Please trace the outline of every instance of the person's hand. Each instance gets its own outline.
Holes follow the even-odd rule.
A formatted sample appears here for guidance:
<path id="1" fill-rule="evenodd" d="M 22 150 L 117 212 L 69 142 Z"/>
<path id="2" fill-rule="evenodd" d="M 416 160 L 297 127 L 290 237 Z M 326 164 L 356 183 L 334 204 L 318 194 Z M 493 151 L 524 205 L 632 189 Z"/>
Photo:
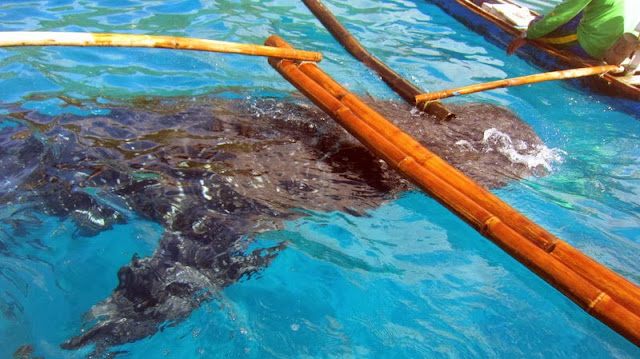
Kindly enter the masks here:
<path id="1" fill-rule="evenodd" d="M 507 54 L 510 55 L 514 53 L 515 51 L 526 43 L 526 38 L 520 37 L 515 37 L 510 43 L 507 48 Z"/>

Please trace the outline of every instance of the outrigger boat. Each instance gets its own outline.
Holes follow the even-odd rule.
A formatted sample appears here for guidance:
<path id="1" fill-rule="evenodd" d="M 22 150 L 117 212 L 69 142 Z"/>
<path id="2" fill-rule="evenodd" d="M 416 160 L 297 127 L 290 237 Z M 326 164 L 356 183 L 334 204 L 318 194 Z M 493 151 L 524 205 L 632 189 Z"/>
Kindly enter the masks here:
<path id="1" fill-rule="evenodd" d="M 527 21 L 539 15 L 523 6 L 510 0 L 427 0 L 442 9 L 460 22 L 489 39 L 492 42 L 504 47 L 515 37 L 520 35 L 526 28 Z M 546 43 L 536 40 L 529 40 L 526 45 L 517 50 L 518 55 L 526 60 L 546 69 L 554 70 L 602 65 L 602 61 L 589 58 L 580 57 L 575 54 Z M 633 74 L 624 76 L 608 73 L 601 76 L 584 77 L 583 81 L 589 86 L 610 95 L 623 97 L 631 100 L 629 105 L 640 114 L 640 71 Z M 503 5 L 518 11 L 507 13 L 501 12 Z"/>

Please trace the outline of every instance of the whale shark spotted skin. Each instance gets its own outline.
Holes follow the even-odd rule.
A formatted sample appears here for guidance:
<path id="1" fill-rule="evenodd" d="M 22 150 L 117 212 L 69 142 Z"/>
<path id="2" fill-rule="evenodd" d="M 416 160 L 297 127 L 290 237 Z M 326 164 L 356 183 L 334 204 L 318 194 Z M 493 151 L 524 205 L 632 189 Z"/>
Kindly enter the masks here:
<path id="1" fill-rule="evenodd" d="M 272 247 L 248 250 L 254 234 L 283 228 L 284 222 L 314 211 L 344 211 L 360 216 L 412 187 L 331 120 L 305 101 L 294 97 L 232 100 L 203 97 L 168 99 L 140 99 L 127 103 L 99 105 L 100 110 L 88 115 L 65 114 L 52 116 L 17 108 L 4 117 L 18 118 L 19 126 L 0 129 L 0 202 L 24 204 L 34 211 L 72 219 L 78 236 L 92 236 L 129 220 L 121 208 L 161 224 L 165 230 L 156 250 L 149 258 L 135 257 L 117 272 L 119 283 L 110 296 L 93 307 L 87 315 L 87 327 L 78 335 L 62 343 L 63 348 L 74 349 L 94 343 L 96 352 L 153 335 L 163 323 L 180 321 L 211 297 L 211 293 L 252 275 L 269 265 L 286 246 L 286 241 Z M 544 145 L 532 129 L 507 110 L 494 106 L 474 104 L 456 108 L 459 118 L 446 124 L 439 124 L 422 114 L 412 113 L 405 105 L 389 101 L 372 101 L 381 113 L 442 157 L 485 186 L 494 189 L 515 180 L 544 172 L 544 168 L 514 162 L 485 138 L 485 131 L 492 129 L 508 135 L 511 141 L 528 144 L 518 148 L 524 153 Z"/>

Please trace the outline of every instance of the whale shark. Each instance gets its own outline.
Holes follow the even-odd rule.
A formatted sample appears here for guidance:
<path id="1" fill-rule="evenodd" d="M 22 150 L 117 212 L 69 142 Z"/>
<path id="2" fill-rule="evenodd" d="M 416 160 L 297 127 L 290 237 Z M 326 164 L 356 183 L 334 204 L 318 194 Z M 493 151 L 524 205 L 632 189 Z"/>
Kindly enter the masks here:
<path id="1" fill-rule="evenodd" d="M 14 106 L 3 117 L 18 124 L 0 129 L 0 203 L 17 203 L 33 211 L 72 220 L 76 236 L 93 236 L 129 221 L 132 214 L 161 224 L 165 231 L 152 255 L 142 258 L 137 255 L 117 271 L 118 284 L 107 298 L 93 306 L 84 318 L 85 326 L 60 346 L 71 351 L 92 344 L 96 354 L 115 346 L 136 341 L 156 333 L 164 323 L 178 323 L 210 298 L 213 293 L 262 271 L 288 246 L 285 239 L 272 247 L 252 248 L 252 242 L 257 234 L 282 229 L 285 222 L 315 211 L 340 211 L 360 216 L 414 187 L 305 99 L 288 95 L 265 98 L 218 98 L 210 96 L 175 98 L 140 98 L 125 102 L 86 102 L 83 113 L 64 112 L 52 115 Z M 472 104 L 453 106 L 458 118 L 443 124 L 397 101 L 368 99 L 374 108 L 427 147 L 485 187 L 498 188 L 529 176 L 544 175 L 549 168 L 544 161 L 521 160 L 539 158 L 546 148 L 531 127 L 508 110 L 494 105 Z"/>

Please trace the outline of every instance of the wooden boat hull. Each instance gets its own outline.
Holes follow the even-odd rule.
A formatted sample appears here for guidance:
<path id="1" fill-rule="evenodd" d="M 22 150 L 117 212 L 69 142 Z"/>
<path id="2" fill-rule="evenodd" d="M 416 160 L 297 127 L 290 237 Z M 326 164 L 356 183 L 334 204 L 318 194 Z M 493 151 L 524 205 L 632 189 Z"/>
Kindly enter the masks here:
<path id="1" fill-rule="evenodd" d="M 509 23 L 491 14 L 469 0 L 426 0 L 436 5 L 466 26 L 484 36 L 490 41 L 501 47 L 505 47 L 515 36 L 519 36 L 522 30 L 518 29 Z M 527 43 L 517 51 L 517 55 L 530 62 L 549 70 L 557 70 L 590 66 L 603 64 L 597 60 L 582 58 L 544 43 L 534 40 Z M 610 74 L 595 76 L 571 81 L 576 84 L 582 84 L 611 96 L 616 96 L 617 101 L 637 116 L 640 114 L 640 87 L 632 85 L 621 78 Z"/>

